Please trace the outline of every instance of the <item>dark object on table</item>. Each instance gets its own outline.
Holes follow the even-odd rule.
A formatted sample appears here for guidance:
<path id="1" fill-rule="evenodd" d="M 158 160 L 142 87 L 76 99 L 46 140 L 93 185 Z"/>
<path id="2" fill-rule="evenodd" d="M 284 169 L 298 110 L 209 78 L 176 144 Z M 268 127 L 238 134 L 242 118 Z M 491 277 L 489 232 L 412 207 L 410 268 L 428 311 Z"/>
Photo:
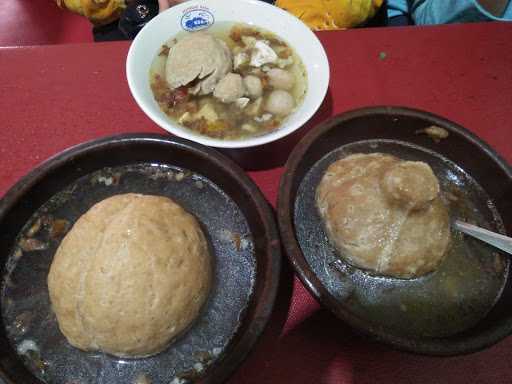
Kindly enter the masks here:
<path id="1" fill-rule="evenodd" d="M 120 19 L 106 25 L 93 28 L 94 40 L 98 42 L 103 41 L 130 40 L 134 38 L 137 34 L 151 19 L 157 15 L 159 9 L 157 0 L 136 0 L 129 3 L 126 9 L 121 15 Z"/>
<path id="2" fill-rule="evenodd" d="M 327 239 L 314 202 L 314 194 L 323 171 L 330 163 L 355 151 L 364 153 L 379 152 L 390 153 L 402 158 L 429 162 L 444 188 L 455 185 L 458 196 L 450 195 L 452 213 L 472 215 L 491 229 L 501 232 L 512 233 L 512 170 L 490 147 L 465 129 L 449 121 L 425 112 L 395 107 L 375 107 L 348 112 L 330 120 L 312 130 L 295 148 L 288 161 L 280 186 L 278 206 L 278 218 L 282 238 L 288 257 L 303 283 L 318 300 L 342 319 L 358 330 L 402 350 L 431 355 L 454 355 L 474 352 L 494 344 L 511 333 L 512 329 L 512 287 L 508 257 L 472 239 L 457 237 L 450 253 L 437 272 L 420 279 L 409 280 L 391 279 L 374 275 L 350 266 L 334 252 Z M 460 250 L 469 253 L 474 264 L 473 275 L 460 266 L 466 262 Z M 446 303 L 434 298 L 429 287 L 446 296 L 452 294 L 454 299 Z M 431 136 L 432 127 L 440 128 L 449 133 L 441 138 Z M 484 279 L 490 291 L 479 293 L 480 278 Z M 448 318 L 451 311 L 458 315 L 452 319 Z M 480 311 L 480 316 L 475 316 L 475 311 Z M 469 205 L 477 210 L 468 210 Z"/>
<path id="3" fill-rule="evenodd" d="M 120 19 L 106 25 L 94 27 L 93 30 L 94 40 L 97 42 L 106 41 L 129 40 L 133 39 L 144 26 L 153 18 L 158 14 L 159 9 L 157 0 L 136 0 L 129 3 L 126 9 L 122 14 Z M 274 0 L 259 0 L 273 5 Z"/>
<path id="4" fill-rule="evenodd" d="M 388 1 L 384 0 L 381 6 L 373 18 L 372 18 L 362 25 L 361 27 L 380 27 L 388 25 L 387 8 L 387 2 Z"/>
<path id="5" fill-rule="evenodd" d="M 0 311 L 3 315 L 0 330 L 0 378 L 9 383 L 41 383 L 33 374 L 52 383 L 69 382 L 81 377 L 98 383 L 131 382 L 142 373 L 154 384 L 189 379 L 197 383 L 222 383 L 245 358 L 262 332 L 271 314 L 276 295 L 280 270 L 280 246 L 277 230 L 270 207 L 259 190 L 240 168 L 214 150 L 188 141 L 154 134 L 130 134 L 101 139 L 74 147 L 49 160 L 18 182 L 0 202 L 0 247 L 3 251 L 0 263 L 0 277 L 5 284 L 1 292 Z M 110 196 L 130 192 L 171 196 L 199 219 L 215 253 L 215 282 L 207 305 L 193 326 L 164 352 L 146 359 L 122 360 L 96 353 L 86 353 L 70 347 L 57 329 L 55 319 L 47 305 L 46 276 L 50 262 L 63 234 L 51 239 L 52 227 L 49 223 L 54 219 L 67 219 L 71 223 L 95 202 Z M 48 247 L 26 252 L 12 247 L 26 236 L 44 240 Z M 19 352 L 25 350 L 25 366 L 13 347 L 13 340 Z M 102 375 L 95 380 L 89 376 L 93 366 Z M 27 317 L 27 311 L 31 312 L 30 322 L 18 323 Z M 6 263 L 11 252 L 11 263 Z"/>

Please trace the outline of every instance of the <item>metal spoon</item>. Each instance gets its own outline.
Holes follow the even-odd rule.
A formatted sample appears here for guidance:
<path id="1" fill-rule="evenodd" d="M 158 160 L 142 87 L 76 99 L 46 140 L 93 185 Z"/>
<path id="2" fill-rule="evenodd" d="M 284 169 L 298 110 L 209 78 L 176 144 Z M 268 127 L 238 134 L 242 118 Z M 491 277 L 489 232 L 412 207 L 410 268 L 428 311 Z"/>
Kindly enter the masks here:
<path id="1" fill-rule="evenodd" d="M 458 230 L 466 234 L 476 238 L 493 246 L 509 254 L 512 254 L 512 238 L 507 236 L 502 235 L 467 223 L 455 219 L 454 227 Z"/>

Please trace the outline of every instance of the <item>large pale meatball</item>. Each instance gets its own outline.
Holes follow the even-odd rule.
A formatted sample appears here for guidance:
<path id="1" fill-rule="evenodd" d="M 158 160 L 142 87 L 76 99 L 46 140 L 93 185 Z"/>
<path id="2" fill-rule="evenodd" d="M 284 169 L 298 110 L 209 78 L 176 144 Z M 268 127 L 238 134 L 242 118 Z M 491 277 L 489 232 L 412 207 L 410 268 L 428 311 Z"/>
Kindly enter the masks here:
<path id="1" fill-rule="evenodd" d="M 59 327 L 71 345 L 84 350 L 97 350 L 123 357 L 140 357 L 155 354 L 166 348 L 173 339 L 187 328 L 197 316 L 208 295 L 211 277 L 211 259 L 205 237 L 196 219 L 169 198 L 134 194 L 125 194 L 108 198 L 95 205 L 80 218 L 63 240 L 54 257 L 48 277 L 48 286 L 52 307 L 57 317 Z"/>
<path id="2" fill-rule="evenodd" d="M 281 90 L 274 90 L 269 95 L 265 105 L 265 111 L 269 112 L 278 116 L 286 116 L 290 114 L 293 110 L 295 106 L 295 102 L 291 94 L 285 91 Z"/>
<path id="3" fill-rule="evenodd" d="M 233 73 L 229 73 L 223 78 L 219 82 L 215 88 L 214 93 L 214 97 L 225 103 L 231 103 L 244 96 L 245 92 L 245 88 L 242 77 L 238 74 Z"/>
<path id="4" fill-rule="evenodd" d="M 277 68 L 273 68 L 266 72 L 269 80 L 269 84 L 274 88 L 288 91 L 292 89 L 295 83 L 295 77 L 289 72 L 282 69 Z"/>
<path id="5" fill-rule="evenodd" d="M 437 180 L 427 165 L 423 163 L 404 162 L 393 156 L 377 153 L 373 154 L 355 154 L 337 161 L 330 165 L 322 178 L 316 192 L 317 206 L 326 228 L 330 240 L 343 258 L 355 266 L 384 275 L 405 278 L 417 277 L 435 270 L 442 260 L 448 248 L 450 239 L 450 227 L 448 210 L 440 198 Z M 426 186 L 428 192 L 424 193 L 410 183 Z"/>
<path id="6" fill-rule="evenodd" d="M 166 80 L 171 89 L 187 85 L 199 78 L 199 93 L 203 95 L 212 93 L 217 84 L 232 68 L 232 55 L 230 50 L 226 44 L 221 40 L 206 32 L 197 32 L 188 35 L 181 39 L 174 45 L 170 48 L 165 68 Z"/>

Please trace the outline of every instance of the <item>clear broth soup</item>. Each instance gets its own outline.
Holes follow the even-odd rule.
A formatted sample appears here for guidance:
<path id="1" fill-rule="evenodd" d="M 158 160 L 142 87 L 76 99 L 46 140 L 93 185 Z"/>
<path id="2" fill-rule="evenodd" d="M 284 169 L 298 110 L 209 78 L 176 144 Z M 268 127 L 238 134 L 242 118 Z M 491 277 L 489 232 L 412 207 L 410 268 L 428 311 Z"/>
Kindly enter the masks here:
<path id="1" fill-rule="evenodd" d="M 206 31 L 181 33 L 165 42 L 154 59 L 149 73 L 152 92 L 162 111 L 173 121 L 196 133 L 218 139 L 232 140 L 263 135 L 279 128 L 287 118 L 301 105 L 307 90 L 307 74 L 303 63 L 300 58 L 290 46 L 275 34 L 260 28 L 238 23 L 219 23 Z M 199 83 L 202 79 L 197 78 L 188 84 L 172 89 L 166 79 L 166 65 L 170 50 L 182 39 L 192 33 L 207 33 L 224 42 L 228 47 L 231 53 L 233 64 L 231 72 L 240 75 L 244 80 L 249 76 L 255 76 L 261 84 L 261 94 L 257 96 L 250 92 L 243 81 L 245 91 L 243 95 L 233 102 L 223 102 L 212 93 L 206 94 L 197 93 Z M 268 105 L 274 91 L 291 95 L 288 101 L 293 100 L 293 108 L 286 113 L 272 113 L 273 108 Z M 274 60 L 255 66 L 260 63 L 253 56 L 264 53 L 259 49 L 264 44 L 274 52 Z"/>

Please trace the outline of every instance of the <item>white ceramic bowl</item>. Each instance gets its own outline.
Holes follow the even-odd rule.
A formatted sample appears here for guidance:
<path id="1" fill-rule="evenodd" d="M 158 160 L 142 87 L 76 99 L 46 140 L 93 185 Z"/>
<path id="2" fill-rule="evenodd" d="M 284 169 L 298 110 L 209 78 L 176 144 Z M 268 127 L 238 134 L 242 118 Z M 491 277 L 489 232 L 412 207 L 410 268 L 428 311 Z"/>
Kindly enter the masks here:
<path id="1" fill-rule="evenodd" d="M 321 105 L 328 89 L 330 69 L 326 54 L 320 42 L 307 26 L 294 16 L 279 8 L 257 0 L 189 0 L 160 14 L 152 20 L 142 29 L 134 40 L 129 50 L 126 67 L 127 77 L 130 90 L 138 105 L 156 124 L 175 135 L 209 146 L 228 148 L 244 148 L 268 143 L 281 138 L 300 128 L 308 121 Z M 229 22 L 240 22 L 260 27 L 273 32 L 288 43 L 302 59 L 307 71 L 308 86 L 306 95 L 302 103 L 293 114 L 288 117 L 280 128 L 265 135 L 237 140 L 220 140 L 197 134 L 175 123 L 162 112 L 154 99 L 149 82 L 149 72 L 151 63 L 164 42 L 191 25 L 193 19 L 197 20 L 201 23 Z M 197 15 L 201 19 L 195 19 Z"/>

